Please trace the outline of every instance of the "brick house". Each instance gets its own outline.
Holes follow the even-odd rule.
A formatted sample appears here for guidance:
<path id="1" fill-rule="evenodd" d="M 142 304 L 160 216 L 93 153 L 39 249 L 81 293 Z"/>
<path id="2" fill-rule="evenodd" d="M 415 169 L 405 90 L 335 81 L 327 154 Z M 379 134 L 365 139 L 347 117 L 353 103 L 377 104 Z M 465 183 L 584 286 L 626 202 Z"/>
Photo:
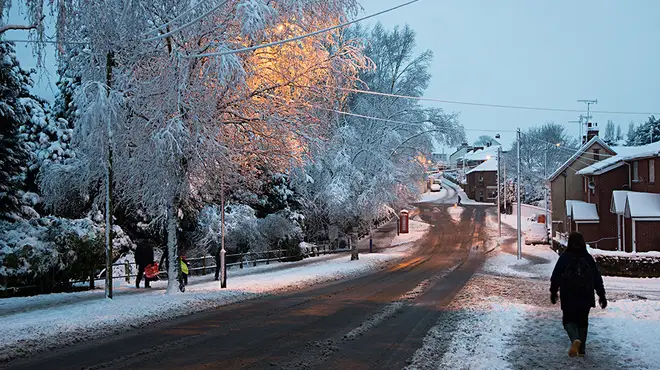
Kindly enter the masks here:
<path id="1" fill-rule="evenodd" d="M 596 205 L 582 201 L 572 200 L 566 200 L 566 206 L 569 231 L 578 231 L 582 233 L 586 242 L 591 242 L 599 239 L 599 235 L 600 219 Z"/>
<path id="2" fill-rule="evenodd" d="M 660 143 L 653 143 L 645 146 L 617 148 L 618 155 L 612 156 L 576 172 L 582 177 L 583 189 L 582 201 L 596 205 L 600 217 L 598 232 L 600 241 L 594 246 L 600 249 L 640 252 L 660 249 L 660 183 L 655 181 L 660 174 L 654 165 L 660 153 Z"/>
<path id="3" fill-rule="evenodd" d="M 583 200 L 584 186 L 582 178 L 575 173 L 592 164 L 616 154 L 617 153 L 593 132 L 590 132 L 589 140 L 577 150 L 575 154 L 572 156 L 554 172 L 547 179 L 550 184 L 550 199 L 553 217 L 552 224 L 552 236 L 559 232 L 567 232 L 571 230 L 571 224 L 568 219 L 570 215 L 570 211 L 567 207 L 567 200 Z"/>
<path id="4" fill-rule="evenodd" d="M 465 191 L 469 198 L 481 202 L 488 202 L 497 203 L 497 158 L 494 157 L 487 160 L 466 173 L 467 183 Z"/>

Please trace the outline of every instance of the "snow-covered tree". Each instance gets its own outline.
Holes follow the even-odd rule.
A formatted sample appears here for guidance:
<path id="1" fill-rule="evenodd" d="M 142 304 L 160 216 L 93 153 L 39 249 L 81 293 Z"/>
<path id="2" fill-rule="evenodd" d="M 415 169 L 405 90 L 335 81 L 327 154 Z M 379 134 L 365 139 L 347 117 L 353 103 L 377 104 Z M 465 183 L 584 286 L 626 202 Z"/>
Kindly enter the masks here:
<path id="1" fill-rule="evenodd" d="M 603 140 L 609 145 L 612 145 L 616 143 L 617 139 L 616 128 L 614 123 L 612 120 L 608 120 L 607 124 L 606 124 L 603 136 Z"/>
<path id="2" fill-rule="evenodd" d="M 617 124 L 616 131 L 616 140 L 619 141 L 624 139 L 623 132 L 622 134 L 622 129 L 620 124 Z"/>
<path id="3" fill-rule="evenodd" d="M 497 143 L 497 141 L 492 137 L 488 135 L 482 135 L 478 137 L 478 139 L 474 142 L 474 146 L 484 146 L 482 147 L 490 146 Z"/>
<path id="4" fill-rule="evenodd" d="M 524 203 L 531 204 L 543 199 L 544 179 L 569 158 L 575 149 L 576 141 L 565 132 L 564 126 L 549 122 L 541 126 L 533 127 L 521 134 L 521 172 L 522 179 L 521 196 Z M 517 156 L 516 142 L 514 142 L 510 150 L 503 156 L 507 167 L 507 178 L 516 180 Z M 547 169 L 545 161 L 547 155 Z"/>
<path id="5" fill-rule="evenodd" d="M 634 134 L 631 141 L 630 132 L 629 133 L 629 145 L 639 146 L 655 142 L 660 141 L 660 119 L 656 119 L 652 114 L 646 121 L 635 128 Z"/>
<path id="6" fill-rule="evenodd" d="M 9 43 L 0 43 L 0 117 L 2 121 L 0 128 L 0 218 L 11 219 L 16 219 L 21 217 L 23 203 L 21 201 L 24 184 L 25 168 L 27 161 L 27 153 L 23 142 L 19 136 L 21 125 L 25 124 L 28 117 L 20 100 L 20 94 L 26 92 L 29 85 L 29 75 L 21 69 L 15 56 L 13 46 Z"/>
<path id="7" fill-rule="evenodd" d="M 337 225 L 347 232 L 356 227 L 365 226 L 372 220 L 382 217 L 387 213 L 388 205 L 404 204 L 417 196 L 416 184 L 422 179 L 425 164 L 420 162 L 420 155 L 430 151 L 433 141 L 449 143 L 465 139 L 462 128 L 456 124 L 455 117 L 438 109 L 424 108 L 414 100 L 357 93 L 351 93 L 342 109 L 348 114 L 331 112 L 323 118 L 335 125 L 329 140 L 316 146 L 312 156 L 313 160 L 295 178 L 295 187 L 302 195 L 307 231 L 315 238 L 324 238 L 328 225 Z M 428 70 L 432 56 L 429 50 L 415 55 L 415 33 L 408 27 L 387 31 L 379 24 L 370 31 L 357 28 L 346 34 L 350 37 L 365 39 L 365 54 L 374 63 L 374 68 L 363 70 L 358 87 L 381 93 L 421 96 L 426 88 L 430 77 Z"/>
<path id="8" fill-rule="evenodd" d="M 634 145 L 636 134 L 636 126 L 635 124 L 632 120 L 629 124 L 626 139 L 626 146 L 630 146 Z"/>

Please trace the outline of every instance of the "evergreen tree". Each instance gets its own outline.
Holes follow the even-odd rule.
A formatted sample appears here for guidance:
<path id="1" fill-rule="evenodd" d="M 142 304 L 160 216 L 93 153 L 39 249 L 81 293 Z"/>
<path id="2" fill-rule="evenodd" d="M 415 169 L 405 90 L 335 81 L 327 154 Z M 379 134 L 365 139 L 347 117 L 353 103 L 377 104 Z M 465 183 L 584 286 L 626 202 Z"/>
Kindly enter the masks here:
<path id="1" fill-rule="evenodd" d="M 622 131 L 621 125 L 619 124 L 617 124 L 616 131 L 616 140 L 619 141 L 623 139 L 624 137 Z"/>
<path id="2" fill-rule="evenodd" d="M 631 145 L 639 146 L 644 145 L 655 142 L 660 141 L 660 119 L 656 119 L 652 114 L 645 122 L 635 129 L 633 139 Z M 630 136 L 628 139 L 630 140 Z"/>
<path id="3" fill-rule="evenodd" d="M 613 145 L 616 141 L 616 138 L 615 125 L 612 120 L 608 120 L 607 124 L 606 124 L 604 133 L 603 138 L 605 142 L 609 145 Z"/>
<path id="4" fill-rule="evenodd" d="M 0 116 L 1 120 L 0 127 L 0 218 L 13 219 L 20 217 L 21 209 L 21 194 L 25 170 L 24 166 L 27 158 L 26 152 L 23 144 L 19 137 L 19 129 L 26 120 L 27 115 L 18 100 L 21 93 L 26 92 L 30 82 L 29 75 L 21 69 L 14 53 L 13 45 L 6 43 L 0 43 Z"/>
<path id="5" fill-rule="evenodd" d="M 55 118 L 61 118 L 67 120 L 72 126 L 75 122 L 75 113 L 77 108 L 74 102 L 74 95 L 77 89 L 80 88 L 81 82 L 80 76 L 74 76 L 72 71 L 71 73 L 66 66 L 59 70 L 59 79 L 56 84 L 59 91 L 55 99 L 53 106 L 53 114 Z"/>
<path id="6" fill-rule="evenodd" d="M 629 124 L 629 128 L 627 134 L 627 138 L 626 145 L 629 146 L 634 145 L 636 133 L 636 130 L 635 123 L 631 121 Z"/>

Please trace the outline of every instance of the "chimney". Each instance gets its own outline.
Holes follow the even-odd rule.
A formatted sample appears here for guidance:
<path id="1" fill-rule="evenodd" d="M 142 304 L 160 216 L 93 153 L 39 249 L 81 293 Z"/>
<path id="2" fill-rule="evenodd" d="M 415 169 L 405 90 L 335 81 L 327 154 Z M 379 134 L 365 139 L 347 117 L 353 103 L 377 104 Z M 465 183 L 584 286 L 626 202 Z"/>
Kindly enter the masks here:
<path id="1" fill-rule="evenodd" d="M 592 139 L 597 136 L 598 136 L 599 132 L 599 129 L 596 122 L 588 122 L 587 124 L 587 128 L 586 135 L 583 139 L 583 144 L 585 144 Z"/>

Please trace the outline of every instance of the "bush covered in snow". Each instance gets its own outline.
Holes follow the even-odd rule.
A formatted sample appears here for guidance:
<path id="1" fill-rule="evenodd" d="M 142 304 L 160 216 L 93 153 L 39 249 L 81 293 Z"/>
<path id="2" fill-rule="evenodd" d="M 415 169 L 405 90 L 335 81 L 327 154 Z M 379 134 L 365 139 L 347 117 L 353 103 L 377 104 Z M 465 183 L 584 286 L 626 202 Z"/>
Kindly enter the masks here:
<path id="1" fill-rule="evenodd" d="M 300 223 L 302 216 L 296 213 L 286 211 L 270 214 L 263 218 L 257 218 L 254 209 L 246 205 L 226 205 L 225 210 L 225 248 L 232 253 L 258 252 L 273 249 L 289 249 L 291 253 L 298 255 L 297 247 L 304 237 Z M 209 246 L 209 252 L 214 254 L 220 245 L 222 235 L 221 228 L 221 208 L 217 205 L 212 205 L 204 208 L 200 214 L 198 225 L 198 230 L 203 244 Z"/>
<path id="2" fill-rule="evenodd" d="M 69 281 L 89 279 L 103 265 L 105 258 L 104 235 L 105 231 L 102 223 L 96 222 L 95 217 L 76 219 L 59 218 L 50 216 L 27 221 L 23 220 L 12 222 L 0 222 L 0 275 L 4 279 L 0 282 L 4 287 L 37 286 L 45 293 L 58 288 L 67 288 Z M 121 229 L 117 225 L 113 229 L 113 250 L 116 256 L 126 252 L 134 245 Z"/>

